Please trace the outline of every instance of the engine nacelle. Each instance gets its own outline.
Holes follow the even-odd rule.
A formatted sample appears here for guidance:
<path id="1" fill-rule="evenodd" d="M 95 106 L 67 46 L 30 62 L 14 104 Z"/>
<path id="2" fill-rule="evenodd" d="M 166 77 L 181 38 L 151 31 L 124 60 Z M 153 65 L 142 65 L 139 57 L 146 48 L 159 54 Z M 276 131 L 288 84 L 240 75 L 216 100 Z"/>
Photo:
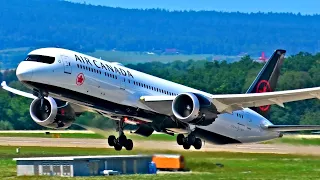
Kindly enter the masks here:
<path id="1" fill-rule="evenodd" d="M 71 126 L 71 125 L 75 120 L 76 116 L 74 111 L 72 107 L 66 102 L 61 101 L 53 99 L 52 97 L 44 97 L 42 107 L 41 104 L 41 99 L 38 98 L 33 100 L 30 106 L 30 114 L 32 119 L 38 124 L 42 126 L 54 129 L 65 129 Z"/>
<path id="2" fill-rule="evenodd" d="M 217 117 L 218 112 L 216 108 L 207 98 L 202 95 L 193 93 L 181 93 L 176 97 L 172 103 L 172 111 L 174 116 L 179 120 L 186 123 L 195 125 L 206 126 L 212 124 Z"/>

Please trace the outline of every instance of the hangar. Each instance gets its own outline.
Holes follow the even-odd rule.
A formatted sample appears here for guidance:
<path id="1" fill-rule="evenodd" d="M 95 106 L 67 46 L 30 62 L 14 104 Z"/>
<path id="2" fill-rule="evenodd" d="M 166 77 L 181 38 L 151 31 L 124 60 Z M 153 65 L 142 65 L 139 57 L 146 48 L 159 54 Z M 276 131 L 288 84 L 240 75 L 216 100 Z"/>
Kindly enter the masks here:
<path id="1" fill-rule="evenodd" d="M 64 176 L 68 177 L 81 176 L 99 176 L 103 175 L 126 174 L 145 174 L 156 173 L 156 167 L 152 165 L 152 155 L 127 155 L 125 156 L 80 156 L 58 157 L 46 157 L 24 158 L 15 158 L 17 166 L 17 176 L 27 176 L 29 175 L 34 176 Z M 154 168 L 153 170 L 150 168 Z"/>

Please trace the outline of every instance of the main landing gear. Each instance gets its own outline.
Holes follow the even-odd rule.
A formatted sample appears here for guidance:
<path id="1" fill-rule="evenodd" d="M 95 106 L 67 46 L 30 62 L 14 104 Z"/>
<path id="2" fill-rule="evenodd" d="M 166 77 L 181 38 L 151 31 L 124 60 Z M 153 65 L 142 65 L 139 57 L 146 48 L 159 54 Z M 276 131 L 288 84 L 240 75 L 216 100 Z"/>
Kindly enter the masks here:
<path id="1" fill-rule="evenodd" d="M 122 118 L 121 120 L 117 122 L 117 130 L 119 133 L 119 137 L 117 138 L 113 135 L 109 136 L 108 138 L 108 142 L 109 146 L 113 146 L 115 150 L 119 151 L 122 150 L 122 147 L 125 147 L 125 149 L 130 151 L 131 150 L 133 149 L 133 141 L 131 139 L 127 139 L 127 138 L 123 132 L 124 124 L 124 119 Z"/>
<path id="2" fill-rule="evenodd" d="M 191 146 L 195 146 L 193 147 L 198 150 L 201 149 L 202 145 L 202 141 L 201 139 L 196 137 L 193 133 L 190 133 L 189 135 L 185 137 L 183 134 L 178 134 L 177 139 L 177 141 L 178 145 L 182 145 L 184 149 L 190 149 Z"/>

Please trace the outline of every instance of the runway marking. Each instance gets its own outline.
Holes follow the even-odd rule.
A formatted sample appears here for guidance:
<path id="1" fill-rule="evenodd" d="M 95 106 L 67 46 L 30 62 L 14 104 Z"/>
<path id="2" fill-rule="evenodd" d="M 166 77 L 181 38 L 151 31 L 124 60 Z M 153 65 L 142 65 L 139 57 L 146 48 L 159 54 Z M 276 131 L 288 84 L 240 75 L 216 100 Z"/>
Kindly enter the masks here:
<path id="1" fill-rule="evenodd" d="M 20 143 L 39 143 L 42 141 L 35 141 L 29 140 L 31 141 L 23 140 L 1 140 L 4 142 L 8 142 L 11 143 L 9 142 Z"/>
<path id="2" fill-rule="evenodd" d="M 271 148 L 265 147 L 237 147 L 235 148 L 242 149 L 252 149 L 265 150 L 275 150 L 279 148 L 275 148 L 269 147 Z"/>
<path id="3" fill-rule="evenodd" d="M 69 143 L 76 144 L 88 144 L 85 142 L 71 142 Z"/>
<path id="4" fill-rule="evenodd" d="M 17 137 L 0 137 L 0 146 L 29 146 L 52 147 L 90 147 L 111 149 L 114 147 L 110 147 L 105 139 L 85 139 L 63 138 L 59 139 L 47 138 L 39 138 Z M 223 145 L 225 146 L 213 145 L 208 143 L 200 151 L 204 152 L 208 151 L 215 152 L 249 152 L 262 153 L 297 154 L 305 154 L 320 155 L 320 146 L 305 146 L 283 145 L 272 145 L 258 144 L 236 145 Z M 136 141 L 134 146 L 135 148 L 155 150 L 172 150 L 185 151 L 182 146 L 178 146 L 175 142 L 159 141 Z M 189 151 L 195 151 L 192 147 Z"/>

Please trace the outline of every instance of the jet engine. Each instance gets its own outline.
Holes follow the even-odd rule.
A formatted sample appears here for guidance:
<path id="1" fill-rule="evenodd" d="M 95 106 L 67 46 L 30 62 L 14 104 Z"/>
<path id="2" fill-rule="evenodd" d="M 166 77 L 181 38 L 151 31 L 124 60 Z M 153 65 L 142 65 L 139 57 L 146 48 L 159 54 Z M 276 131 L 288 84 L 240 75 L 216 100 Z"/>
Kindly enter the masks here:
<path id="1" fill-rule="evenodd" d="M 54 129 L 65 129 L 71 126 L 71 125 L 75 120 L 76 116 L 74 111 L 72 107 L 66 102 L 61 101 L 53 99 L 52 97 L 45 97 L 42 99 L 38 98 L 33 100 L 30 106 L 30 114 L 32 119 L 38 124 L 42 126 Z"/>
<path id="2" fill-rule="evenodd" d="M 174 116 L 179 120 L 185 123 L 191 124 L 194 125 L 206 126 L 212 124 L 217 117 L 218 112 L 217 111 L 216 107 L 204 96 L 199 94 L 193 93 L 181 93 L 176 97 L 172 103 L 172 111 Z"/>

